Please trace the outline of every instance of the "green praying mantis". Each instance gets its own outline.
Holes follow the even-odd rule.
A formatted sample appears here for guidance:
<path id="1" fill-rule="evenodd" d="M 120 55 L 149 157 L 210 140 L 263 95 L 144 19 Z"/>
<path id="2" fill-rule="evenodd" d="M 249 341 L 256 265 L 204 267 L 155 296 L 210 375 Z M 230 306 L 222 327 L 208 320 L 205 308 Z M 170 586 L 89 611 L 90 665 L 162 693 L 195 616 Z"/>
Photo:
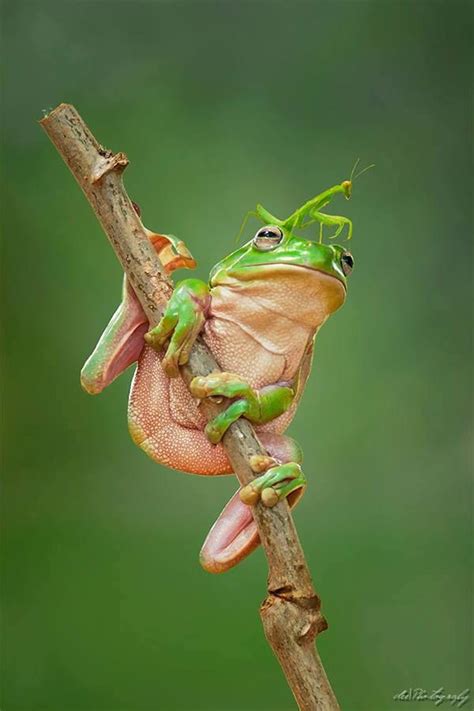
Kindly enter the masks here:
<path id="1" fill-rule="evenodd" d="M 349 179 L 328 189 L 309 200 L 284 220 L 278 218 L 265 209 L 262 205 L 258 204 L 255 211 L 249 211 L 245 217 L 238 235 L 239 240 L 248 218 L 252 215 L 260 219 L 265 223 L 274 224 L 289 231 L 297 229 L 304 229 L 319 222 L 319 243 L 323 244 L 323 226 L 336 227 L 335 232 L 328 239 L 336 239 L 347 225 L 347 239 L 351 240 L 353 229 L 352 221 L 348 217 L 327 214 L 321 210 L 327 206 L 336 194 L 342 193 L 348 201 L 351 197 L 353 182 L 364 173 L 376 165 L 370 164 L 356 173 L 360 161 L 359 157 L 354 164 Z"/>

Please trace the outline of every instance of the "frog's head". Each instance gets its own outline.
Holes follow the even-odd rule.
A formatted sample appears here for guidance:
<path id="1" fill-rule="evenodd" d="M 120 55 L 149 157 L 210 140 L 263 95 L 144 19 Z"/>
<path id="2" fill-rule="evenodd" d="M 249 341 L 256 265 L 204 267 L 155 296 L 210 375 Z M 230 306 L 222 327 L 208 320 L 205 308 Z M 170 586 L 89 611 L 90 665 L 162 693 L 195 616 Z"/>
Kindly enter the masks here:
<path id="1" fill-rule="evenodd" d="M 254 214 L 266 224 L 259 229 L 252 240 L 218 264 L 211 273 L 211 286 L 230 285 L 241 289 L 244 281 L 248 292 L 249 282 L 253 282 L 253 297 L 261 303 L 275 303 L 279 301 L 282 308 L 286 300 L 301 312 L 316 308 L 315 323 L 320 323 L 344 303 L 347 287 L 347 278 L 352 270 L 354 261 L 349 251 L 342 246 L 323 243 L 323 227 L 333 228 L 333 233 L 330 238 L 336 238 L 347 227 L 347 240 L 352 238 L 352 223 L 349 218 L 331 215 L 321 211 L 337 194 L 341 194 L 347 199 L 351 198 L 354 180 L 373 166 L 368 166 L 355 175 L 359 160 L 352 169 L 350 178 L 335 185 L 306 202 L 286 219 L 279 219 L 259 204 Z M 295 233 L 312 225 L 319 225 L 319 242 L 299 236 Z"/>
<path id="2" fill-rule="evenodd" d="M 308 319 L 313 320 L 309 313 L 313 313 L 315 326 L 321 323 L 344 303 L 346 294 L 348 277 L 353 267 L 354 261 L 349 251 L 342 246 L 322 244 L 296 235 L 283 225 L 269 224 L 259 229 L 252 240 L 218 264 L 211 274 L 211 286 L 226 285 L 242 288 L 244 283 L 247 290 L 251 288 L 255 299 L 264 299 L 266 303 L 280 304 L 279 310 L 286 307 L 289 312 L 301 314 L 308 312 Z"/>
<path id="3" fill-rule="evenodd" d="M 339 281 L 345 290 L 347 289 L 347 278 L 353 269 L 354 261 L 350 251 L 339 245 L 329 245 L 315 242 L 296 235 L 286 228 L 278 225 L 270 224 L 259 229 L 252 240 L 239 250 L 230 255 L 228 270 L 232 275 L 247 280 L 246 273 L 253 275 L 248 269 L 267 272 L 266 267 L 275 267 L 279 265 L 290 265 L 296 267 L 301 267 L 322 273 Z"/>

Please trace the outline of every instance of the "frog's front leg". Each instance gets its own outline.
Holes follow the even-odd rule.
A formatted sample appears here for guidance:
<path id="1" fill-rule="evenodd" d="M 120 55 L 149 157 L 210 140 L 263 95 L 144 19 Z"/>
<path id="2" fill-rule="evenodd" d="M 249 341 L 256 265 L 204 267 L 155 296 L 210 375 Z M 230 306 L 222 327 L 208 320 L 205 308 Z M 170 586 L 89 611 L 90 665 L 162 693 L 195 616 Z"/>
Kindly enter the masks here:
<path id="1" fill-rule="evenodd" d="M 198 279 L 186 279 L 177 284 L 167 305 L 163 316 L 158 325 L 145 335 L 146 342 L 157 350 L 161 349 L 169 338 L 170 339 L 165 356 L 162 361 L 163 368 L 169 377 L 175 377 L 179 375 L 179 366 L 187 362 L 193 345 L 205 322 L 210 303 L 209 287 L 206 283 Z"/>
<path id="2" fill-rule="evenodd" d="M 285 412 L 293 402 L 296 389 L 287 383 L 279 383 L 257 390 L 251 387 L 244 379 L 234 373 L 222 372 L 194 378 L 190 386 L 192 394 L 197 398 L 212 397 L 223 397 L 235 399 L 230 405 L 206 425 L 205 433 L 212 443 L 217 444 L 234 421 L 243 417 L 258 425 L 269 422 Z M 255 472 L 267 471 L 241 490 L 240 495 L 242 502 L 248 505 L 255 505 L 260 498 L 265 506 L 273 506 L 280 500 L 298 489 L 304 488 L 306 480 L 298 461 L 290 461 L 283 464 L 272 458 L 256 456 L 250 463 Z"/>
<path id="3" fill-rule="evenodd" d="M 191 393 L 196 397 L 201 399 L 205 397 L 224 397 L 236 400 L 206 425 L 206 434 L 212 443 L 217 444 L 221 439 L 231 424 L 242 416 L 257 425 L 267 423 L 287 411 L 292 403 L 295 396 L 295 390 L 289 383 L 279 383 L 265 387 L 259 390 L 254 389 L 242 378 L 238 375 L 226 372 L 219 372 L 195 378 L 191 381 L 190 387 Z"/>

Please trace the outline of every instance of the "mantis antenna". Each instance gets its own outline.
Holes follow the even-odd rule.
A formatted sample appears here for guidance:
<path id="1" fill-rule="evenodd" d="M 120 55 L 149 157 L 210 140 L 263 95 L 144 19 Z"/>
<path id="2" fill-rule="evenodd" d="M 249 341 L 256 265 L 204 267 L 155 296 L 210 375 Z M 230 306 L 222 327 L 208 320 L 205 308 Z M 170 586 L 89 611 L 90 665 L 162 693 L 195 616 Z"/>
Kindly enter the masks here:
<path id="1" fill-rule="evenodd" d="M 349 181 L 352 183 L 353 182 L 364 173 L 370 169 L 375 167 L 375 164 L 371 164 L 367 166 L 354 175 L 355 172 L 360 161 L 360 158 L 357 158 L 356 162 L 354 164 Z"/>

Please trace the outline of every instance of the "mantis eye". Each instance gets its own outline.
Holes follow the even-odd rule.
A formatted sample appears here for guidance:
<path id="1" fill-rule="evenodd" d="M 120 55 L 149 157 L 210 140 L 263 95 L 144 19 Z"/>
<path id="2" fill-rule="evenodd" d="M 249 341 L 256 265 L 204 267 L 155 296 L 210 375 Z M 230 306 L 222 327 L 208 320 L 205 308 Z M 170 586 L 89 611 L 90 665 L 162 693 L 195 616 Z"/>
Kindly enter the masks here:
<path id="1" fill-rule="evenodd" d="M 347 276 L 352 272 L 354 264 L 354 260 L 352 256 L 349 252 L 344 252 L 341 257 L 340 261 L 342 270 L 345 276 Z"/>
<path id="2" fill-rule="evenodd" d="M 278 226 L 270 225 L 262 228 L 257 232 L 253 240 L 253 244 L 258 250 L 263 252 L 270 251 L 277 247 L 283 239 L 283 232 Z"/>

